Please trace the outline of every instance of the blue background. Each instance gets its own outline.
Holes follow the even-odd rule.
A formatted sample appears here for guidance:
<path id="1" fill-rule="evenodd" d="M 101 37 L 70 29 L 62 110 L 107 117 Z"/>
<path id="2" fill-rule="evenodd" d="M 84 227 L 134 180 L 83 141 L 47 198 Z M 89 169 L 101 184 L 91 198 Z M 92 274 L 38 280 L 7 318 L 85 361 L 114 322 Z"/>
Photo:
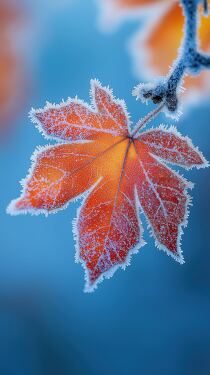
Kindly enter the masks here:
<path id="1" fill-rule="evenodd" d="M 146 246 L 138 254 L 133 256 L 131 264 L 125 272 L 119 269 L 111 280 L 105 280 L 93 294 L 83 294 L 84 275 L 82 267 L 74 262 L 75 251 L 71 223 L 81 202 L 70 205 L 67 209 L 47 218 L 26 216 L 11 217 L 4 212 L 9 202 L 19 194 L 19 180 L 25 176 L 29 167 L 29 158 L 35 147 L 47 143 L 26 117 L 30 107 L 42 107 L 46 100 L 57 103 L 69 96 L 78 96 L 89 102 L 89 80 L 96 77 L 104 84 L 112 87 L 116 96 L 125 99 L 134 122 L 147 113 L 149 108 L 135 101 L 131 94 L 132 87 L 138 83 L 132 71 L 131 59 L 126 48 L 126 42 L 138 26 L 138 22 L 126 23 L 114 34 L 102 34 L 97 27 L 98 8 L 93 0 L 71 0 L 58 9 L 47 1 L 43 5 L 41 1 L 33 2 L 28 0 L 27 4 L 40 29 L 36 40 L 30 51 L 36 61 L 33 73 L 36 83 L 28 104 L 17 121 L 15 134 L 7 140 L 1 149 L 0 158 L 1 181 L 0 190 L 0 374 L 5 375 L 90 375 L 159 375 L 172 374 L 210 375 L 210 170 L 188 171 L 185 176 L 196 184 L 192 192 L 193 200 L 188 227 L 185 231 L 182 242 L 186 265 L 181 266 L 155 248 L 153 239 L 149 237 L 144 221 Z M 210 111 L 209 100 L 190 109 L 177 125 L 182 134 L 188 134 L 210 161 L 210 128 L 209 123 Z M 163 122 L 167 124 L 172 122 L 162 115 L 156 120 L 156 124 Z"/>

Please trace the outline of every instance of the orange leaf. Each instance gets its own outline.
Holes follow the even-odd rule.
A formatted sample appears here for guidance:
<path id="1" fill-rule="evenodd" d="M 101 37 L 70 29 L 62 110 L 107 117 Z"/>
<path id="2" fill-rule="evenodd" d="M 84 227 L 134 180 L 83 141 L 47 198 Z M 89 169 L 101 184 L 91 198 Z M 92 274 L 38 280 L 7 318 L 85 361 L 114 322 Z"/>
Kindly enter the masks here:
<path id="1" fill-rule="evenodd" d="M 158 0 L 114 0 L 116 4 L 118 7 L 131 8 L 138 8 L 144 6 L 153 5 L 158 2 L 156 1 Z M 165 0 L 159 0 L 160 2 Z"/>
<path id="2" fill-rule="evenodd" d="M 69 202 L 85 193 L 85 198 L 74 226 L 77 243 L 77 259 L 85 266 L 87 282 L 85 290 L 92 291 L 100 280 L 111 275 L 120 265 L 123 269 L 129 262 L 131 254 L 144 244 L 138 209 L 139 205 L 146 216 L 157 245 L 180 262 L 183 262 L 180 247 L 181 228 L 186 222 L 189 199 L 186 190 L 191 186 L 186 180 L 163 164 L 163 159 L 186 168 L 208 166 L 201 153 L 195 148 L 187 137 L 183 137 L 172 127 L 168 130 L 162 127 L 138 134 L 130 132 L 128 117 L 124 102 L 114 99 L 110 90 L 102 87 L 97 80 L 91 82 L 92 107 L 78 100 L 71 100 L 58 106 L 47 105 L 44 110 L 32 111 L 31 116 L 33 120 L 46 136 L 65 139 L 66 143 L 45 147 L 37 150 L 33 157 L 33 164 L 30 172 L 23 184 L 23 192 L 20 198 L 11 202 L 7 212 L 14 214 L 29 212 L 46 214 L 65 207 Z"/>
<path id="3" fill-rule="evenodd" d="M 0 56 L 0 135 L 5 131 L 19 111 L 22 106 L 25 99 L 26 81 L 24 67 L 24 62 L 20 52 L 17 47 L 19 39 L 17 37 L 23 30 L 22 9 L 17 7 L 13 1 L 5 0 L 0 0 L 0 43 L 1 47 Z"/>
<path id="4" fill-rule="evenodd" d="M 119 100 L 113 102 L 111 91 L 102 89 L 97 82 L 92 81 L 91 86 L 92 108 L 82 101 L 77 99 L 72 99 L 60 105 L 52 105 L 48 103 L 44 109 L 45 110 L 32 110 L 30 115 L 33 121 L 44 135 L 50 138 L 72 141 L 100 139 L 102 135 L 124 136 L 128 136 L 127 121 L 128 115 L 127 115 L 124 102 Z"/>

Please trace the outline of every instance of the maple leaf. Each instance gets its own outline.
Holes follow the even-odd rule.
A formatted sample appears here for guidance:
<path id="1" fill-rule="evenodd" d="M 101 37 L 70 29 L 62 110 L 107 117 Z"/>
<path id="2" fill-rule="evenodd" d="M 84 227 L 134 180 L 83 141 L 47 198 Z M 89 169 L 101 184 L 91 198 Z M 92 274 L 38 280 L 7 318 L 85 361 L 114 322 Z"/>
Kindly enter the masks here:
<path id="1" fill-rule="evenodd" d="M 139 215 L 139 206 L 144 213 L 158 247 L 164 250 L 182 264 L 183 260 L 180 248 L 181 229 L 186 223 L 189 200 L 186 189 L 191 186 L 185 179 L 165 165 L 164 160 L 188 169 L 192 167 L 206 167 L 207 163 L 201 153 L 195 148 L 187 137 L 182 137 L 173 126 L 168 129 L 161 127 L 143 132 L 139 135 L 138 128 L 132 133 L 128 114 L 124 102 L 115 99 L 109 89 L 102 87 L 98 81 L 92 80 L 91 87 L 92 107 L 77 99 L 70 99 L 65 103 L 58 105 L 47 104 L 43 110 L 32 110 L 30 115 L 32 120 L 47 138 L 66 141 L 57 145 L 38 148 L 32 157 L 33 163 L 28 176 L 23 183 L 23 191 L 21 197 L 11 202 L 7 212 L 17 214 L 29 212 L 33 214 L 42 213 L 47 214 L 65 207 L 71 201 L 85 194 L 85 198 L 74 224 L 77 252 L 76 259 L 85 266 L 87 280 L 86 291 L 93 290 L 97 284 L 104 276 L 109 277 L 119 266 L 123 268 L 129 263 L 131 254 L 137 251 L 144 243 L 142 236 L 142 228 Z"/>

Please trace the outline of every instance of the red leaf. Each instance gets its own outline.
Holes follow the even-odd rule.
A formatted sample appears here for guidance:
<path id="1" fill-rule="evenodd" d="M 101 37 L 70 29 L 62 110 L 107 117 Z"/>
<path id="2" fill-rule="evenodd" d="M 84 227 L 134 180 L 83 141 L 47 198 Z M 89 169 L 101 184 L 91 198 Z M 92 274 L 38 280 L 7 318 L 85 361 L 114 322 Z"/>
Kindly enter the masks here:
<path id="1" fill-rule="evenodd" d="M 155 155 L 171 163 L 176 164 L 188 169 L 194 167 L 199 167 L 200 164 L 202 167 L 205 161 L 201 154 L 193 146 L 191 141 L 188 137 L 184 137 L 177 131 L 175 127 L 171 127 L 167 129 L 163 127 L 160 127 L 157 129 L 150 130 L 140 135 L 139 140 L 149 147 L 149 150 Z"/>
<path id="2" fill-rule="evenodd" d="M 47 135 L 51 134 L 56 138 L 60 137 L 78 142 L 44 147 L 35 152 L 31 172 L 23 184 L 23 192 L 21 197 L 10 204 L 7 212 L 14 214 L 29 212 L 34 213 L 48 213 L 64 207 L 73 199 L 88 191 L 74 226 L 77 243 L 77 259 L 85 266 L 87 282 L 86 290 L 91 291 L 104 277 L 109 277 L 120 265 L 123 269 L 129 262 L 131 254 L 143 245 L 142 232 L 138 211 L 138 200 L 147 219 L 158 247 L 165 250 L 177 260 L 183 262 L 180 249 L 180 239 L 182 232 L 182 226 L 186 225 L 189 199 L 186 191 L 191 185 L 177 173 L 167 167 L 163 164 L 162 159 L 180 165 L 185 168 L 198 167 L 206 167 L 207 163 L 201 153 L 194 147 L 189 139 L 180 135 L 174 128 L 166 129 L 162 127 L 145 132 L 138 137 L 129 132 L 129 122 L 124 103 L 114 99 L 110 91 L 102 87 L 97 81 L 92 81 L 92 92 L 94 109 L 80 101 L 71 100 L 58 106 L 49 105 L 42 111 L 33 111 L 33 120 L 42 128 Z"/>
<path id="3" fill-rule="evenodd" d="M 62 139 L 70 141 L 89 140 L 97 139 L 106 134 L 126 136 L 128 135 L 128 115 L 126 111 L 124 101 L 114 100 L 111 91 L 108 89 L 102 88 L 99 82 L 95 80 L 91 80 L 91 94 L 93 107 L 91 107 L 82 101 L 77 99 L 70 99 L 65 103 L 58 105 L 54 105 L 47 103 L 46 107 L 42 110 L 32 110 L 30 114 L 32 120 L 37 126 L 40 131 L 46 136 L 56 139 Z"/>
<path id="4" fill-rule="evenodd" d="M 78 247 L 79 251 L 78 258 L 82 259 L 88 270 L 88 283 L 92 285 L 106 272 L 110 270 L 112 274 L 118 265 L 126 265 L 129 260 L 128 254 L 134 246 L 138 244 L 140 240 L 141 232 L 138 220 L 134 193 L 135 163 L 132 159 L 131 155 L 134 151 L 128 140 L 126 139 L 116 146 L 110 153 L 109 158 L 113 158 L 113 163 L 117 155 L 122 155 L 118 166 L 109 171 L 89 195 L 82 206 L 76 227 L 76 232 L 79 231 L 79 236 Z"/>
<path id="5" fill-rule="evenodd" d="M 137 178 L 136 185 L 140 203 L 150 225 L 158 247 L 166 250 L 176 257 L 178 261 L 183 262 L 179 247 L 180 233 L 180 224 L 184 225 L 186 221 L 188 198 L 186 192 L 186 188 L 190 186 L 180 176 L 159 162 L 151 155 L 148 148 L 138 140 L 134 141 L 138 158 L 138 169 L 136 170 Z"/>

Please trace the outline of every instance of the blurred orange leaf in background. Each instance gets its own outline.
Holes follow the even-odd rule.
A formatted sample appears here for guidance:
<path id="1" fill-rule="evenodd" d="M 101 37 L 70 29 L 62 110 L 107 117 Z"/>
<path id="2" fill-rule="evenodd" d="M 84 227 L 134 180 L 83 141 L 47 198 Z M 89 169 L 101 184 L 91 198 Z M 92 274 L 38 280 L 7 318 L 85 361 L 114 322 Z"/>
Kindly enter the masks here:
<path id="1" fill-rule="evenodd" d="M 26 60 L 23 51 L 23 47 L 21 44 L 22 40 L 21 39 L 25 30 L 25 22 L 24 13 L 25 11 L 21 4 L 10 0 L 0 0 L 0 136 L 8 132 L 15 121 L 26 99 L 27 85 L 28 87 L 27 78 Z"/>

